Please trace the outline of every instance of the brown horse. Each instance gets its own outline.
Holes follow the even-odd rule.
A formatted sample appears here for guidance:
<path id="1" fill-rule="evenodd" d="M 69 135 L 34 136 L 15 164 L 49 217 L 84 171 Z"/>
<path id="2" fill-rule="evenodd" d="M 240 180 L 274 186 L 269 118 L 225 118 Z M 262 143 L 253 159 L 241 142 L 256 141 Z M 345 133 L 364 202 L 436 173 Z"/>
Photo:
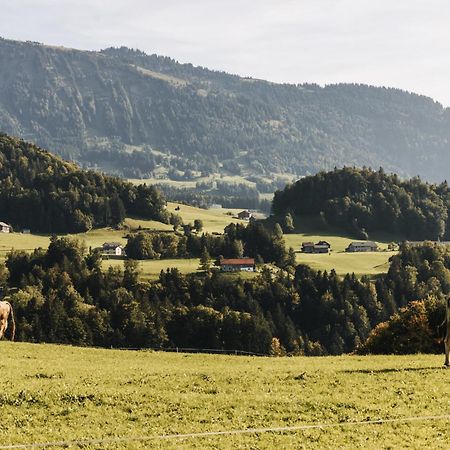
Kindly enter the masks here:
<path id="1" fill-rule="evenodd" d="M 8 321 L 9 315 L 11 318 L 11 341 L 13 341 L 15 336 L 15 323 L 13 309 L 10 303 L 6 301 L 0 301 L 0 339 L 4 337 L 6 330 L 8 326 Z"/>

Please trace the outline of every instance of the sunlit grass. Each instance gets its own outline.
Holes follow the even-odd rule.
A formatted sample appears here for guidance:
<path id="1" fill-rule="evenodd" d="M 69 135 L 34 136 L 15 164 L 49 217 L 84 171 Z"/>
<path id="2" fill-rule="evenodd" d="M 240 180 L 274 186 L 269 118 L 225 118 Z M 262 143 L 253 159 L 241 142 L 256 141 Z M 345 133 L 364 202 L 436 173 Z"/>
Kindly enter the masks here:
<path id="1" fill-rule="evenodd" d="M 92 438 L 151 436 L 165 434 L 292 426 L 308 424 L 343 424 L 334 427 L 283 433 L 270 433 L 178 439 L 167 441 L 133 442 L 97 448 L 137 449 L 156 448 L 314 448 L 448 448 L 450 444 L 449 422 L 445 420 L 373 425 L 345 426 L 347 422 L 448 414 L 450 393 L 449 372 L 442 369 L 442 357 L 431 355 L 358 357 L 354 356 L 310 358 L 300 357 L 270 358 L 179 354 L 88 349 L 59 346 L 0 342 L 2 380 L 0 444 L 11 444 Z"/>

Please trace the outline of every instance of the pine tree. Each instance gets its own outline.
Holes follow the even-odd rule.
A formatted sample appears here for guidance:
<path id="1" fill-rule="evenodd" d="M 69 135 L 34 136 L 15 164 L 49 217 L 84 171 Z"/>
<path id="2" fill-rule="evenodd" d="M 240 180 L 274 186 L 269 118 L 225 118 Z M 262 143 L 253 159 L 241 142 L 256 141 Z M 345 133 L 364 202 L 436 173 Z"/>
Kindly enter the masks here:
<path id="1" fill-rule="evenodd" d="M 211 262 L 210 255 L 206 247 L 203 247 L 202 252 L 200 258 L 200 269 L 206 272 L 209 272 L 211 268 Z"/>

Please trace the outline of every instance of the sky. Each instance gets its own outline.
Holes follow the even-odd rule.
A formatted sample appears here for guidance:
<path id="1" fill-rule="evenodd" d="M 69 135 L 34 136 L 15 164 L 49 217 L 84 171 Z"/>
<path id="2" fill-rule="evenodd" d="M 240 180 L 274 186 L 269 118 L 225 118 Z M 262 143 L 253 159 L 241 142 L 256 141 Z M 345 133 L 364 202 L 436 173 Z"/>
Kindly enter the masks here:
<path id="1" fill-rule="evenodd" d="M 395 87 L 429 96 L 446 106 L 450 106 L 450 1 L 444 0 L 177 0 L 1 0 L 0 36 L 9 39 L 38 41 L 47 44 L 90 50 L 96 50 L 113 46 L 125 46 L 171 57 L 179 61 L 241 75 L 278 82 L 298 83 L 311 82 L 321 84 L 349 82 Z"/>

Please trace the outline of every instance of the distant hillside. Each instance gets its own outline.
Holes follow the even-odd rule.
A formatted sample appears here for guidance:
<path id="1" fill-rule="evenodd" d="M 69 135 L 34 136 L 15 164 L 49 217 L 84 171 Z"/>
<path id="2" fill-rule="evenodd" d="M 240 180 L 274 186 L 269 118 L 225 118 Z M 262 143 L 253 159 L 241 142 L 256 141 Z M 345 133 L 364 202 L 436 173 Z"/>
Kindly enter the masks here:
<path id="1" fill-rule="evenodd" d="M 426 183 L 417 178 L 401 181 L 397 175 L 388 175 L 383 170 L 375 171 L 364 169 L 344 168 L 326 173 L 321 172 L 313 176 L 302 178 L 294 184 L 288 185 L 284 190 L 275 192 L 272 209 L 277 216 L 282 216 L 289 212 L 297 216 L 316 216 L 320 216 L 327 224 L 340 227 L 357 234 L 362 238 L 367 238 L 371 231 L 383 231 L 393 233 L 400 233 L 411 239 L 450 240 L 450 223 L 448 215 L 450 208 L 450 190 L 446 182 L 437 185 Z"/>
<path id="2" fill-rule="evenodd" d="M 160 176 L 189 179 L 217 172 L 234 175 L 257 175 L 265 180 L 278 173 L 304 175 L 347 165 L 382 167 L 406 176 L 419 174 L 426 179 L 440 181 L 448 177 L 450 166 L 450 112 L 431 99 L 398 90 L 357 85 L 281 85 L 212 71 L 189 64 L 180 64 L 172 59 L 123 48 L 92 52 L 46 46 L 35 43 L 0 40 L 0 130 L 19 136 L 87 165 L 134 178 Z"/>
<path id="3" fill-rule="evenodd" d="M 127 213 L 162 221 L 168 221 L 168 214 L 165 210 L 165 200 L 155 188 L 144 186 L 134 186 L 119 179 L 90 171 L 82 171 L 75 164 L 67 163 L 34 145 L 0 134 L 0 220 L 11 223 L 15 227 L 28 228 L 34 231 L 49 232 L 79 232 L 88 230 L 93 227 L 116 225 L 122 221 Z"/>

